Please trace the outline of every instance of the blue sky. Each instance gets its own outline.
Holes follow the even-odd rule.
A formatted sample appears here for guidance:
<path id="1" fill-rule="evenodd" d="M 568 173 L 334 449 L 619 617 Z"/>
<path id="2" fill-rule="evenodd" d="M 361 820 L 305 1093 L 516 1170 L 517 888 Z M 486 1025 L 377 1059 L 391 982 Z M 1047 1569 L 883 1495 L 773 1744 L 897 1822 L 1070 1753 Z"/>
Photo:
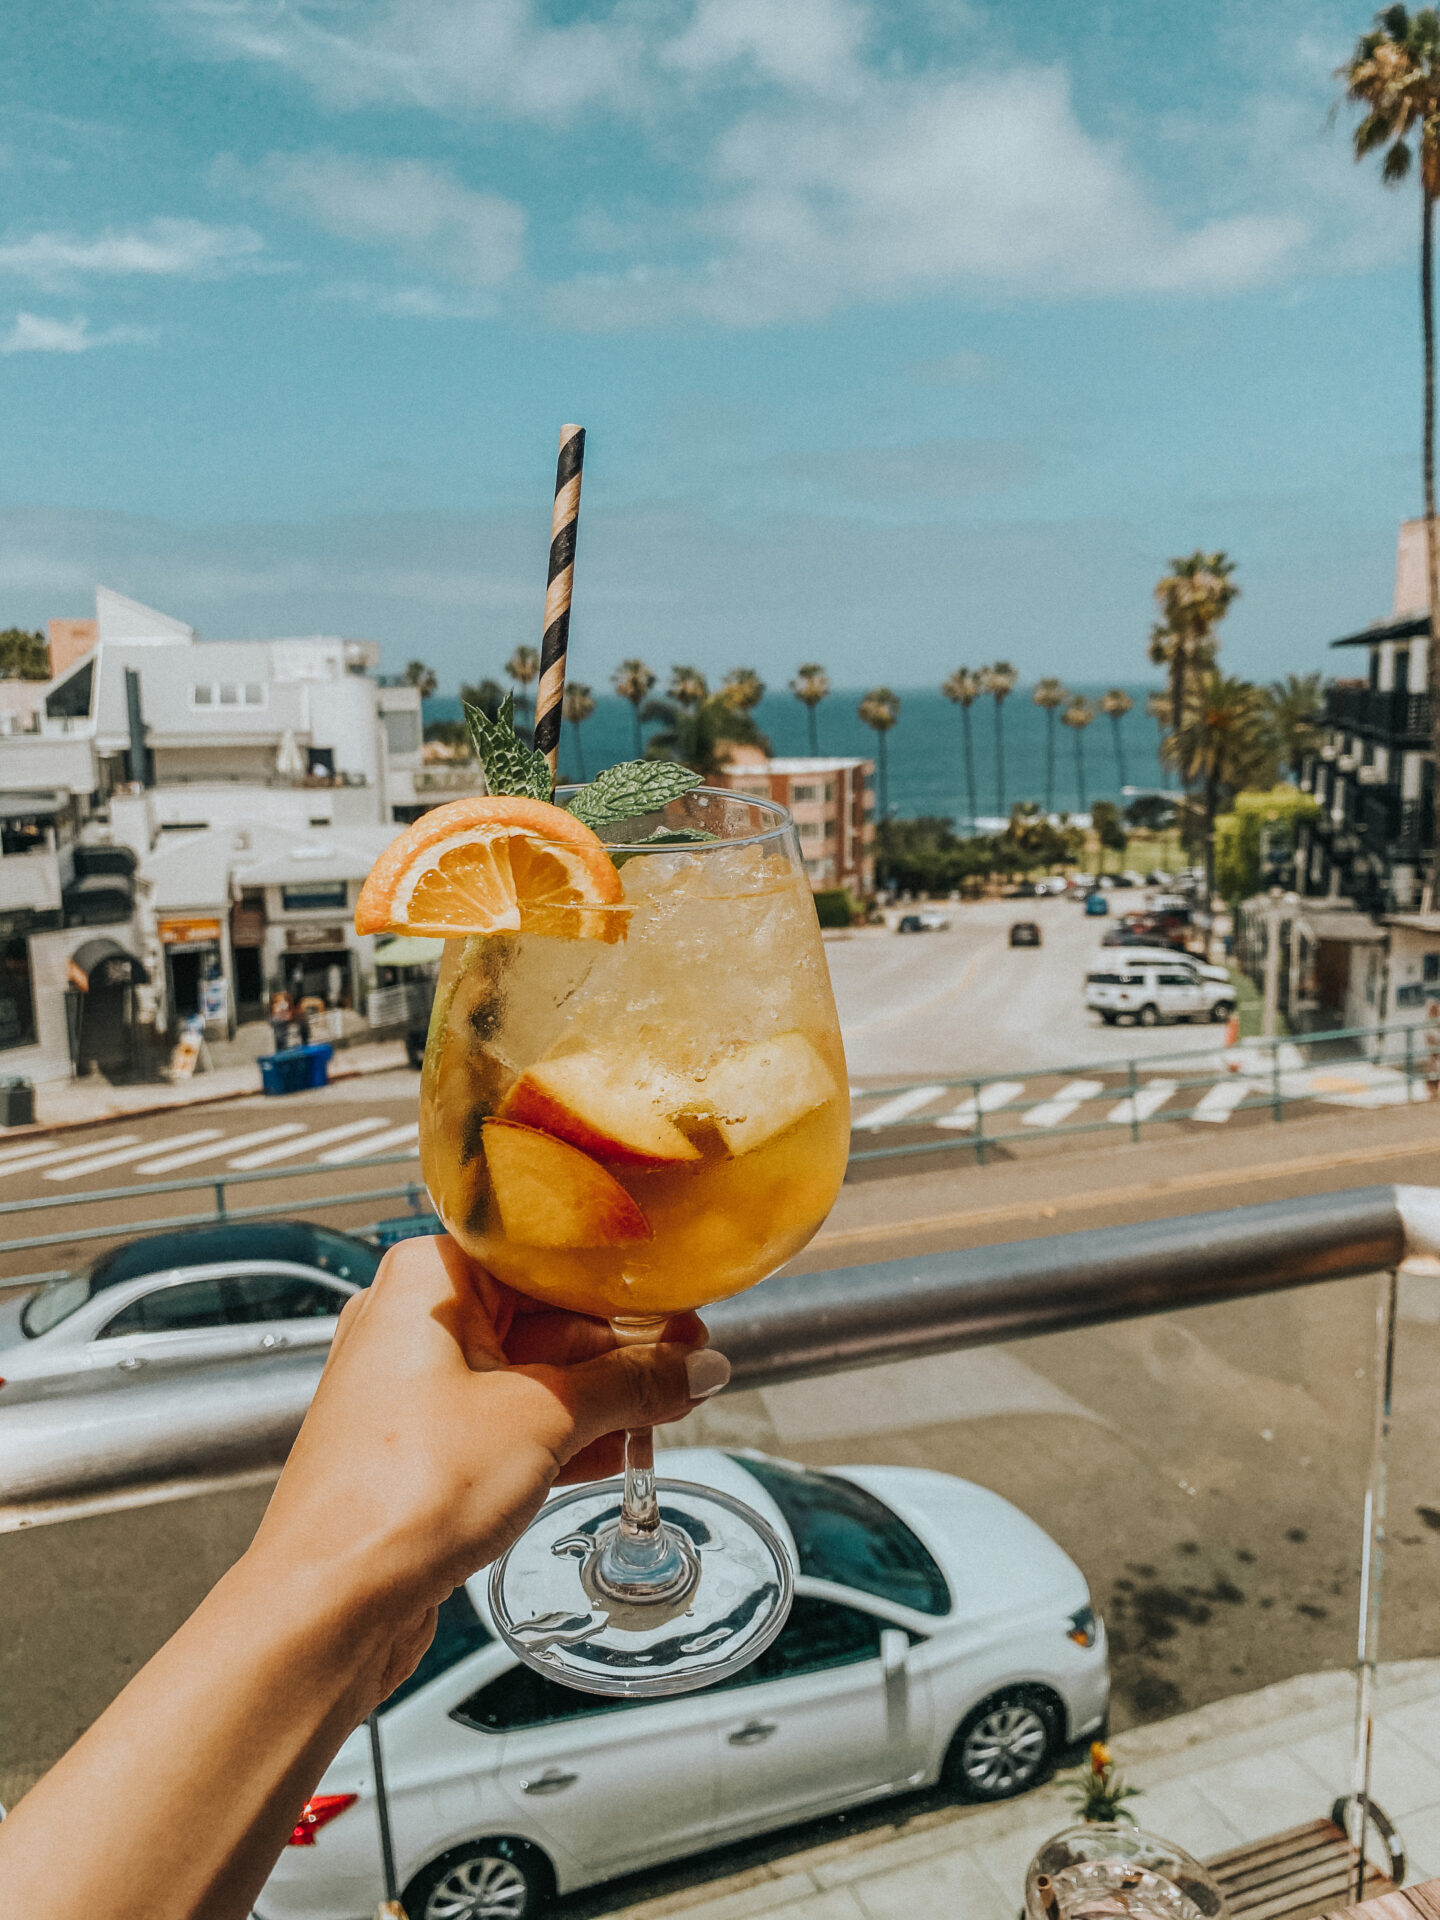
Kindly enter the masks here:
<path id="1" fill-rule="evenodd" d="M 1150 588 L 1171 552 L 1225 546 L 1245 588 L 1225 638 L 1231 667 L 1258 676 L 1325 664 L 1323 642 L 1389 609 L 1396 522 L 1418 508 L 1417 194 L 1386 192 L 1348 157 L 1348 117 L 1327 128 L 1334 68 L 1370 15 L 1321 0 L 988 4 L 925 0 L 61 0 L 5 13 L 0 64 L 0 624 L 84 612 L 96 578 L 190 620 L 208 637 L 334 630 L 380 638 L 393 665 L 418 652 L 453 686 L 539 635 L 555 431 L 568 418 L 590 429 L 573 638 L 577 675 L 600 682 L 621 655 L 758 667 L 773 682 L 815 657 L 843 684 L 918 685 L 997 656 L 1083 681 L 1143 675 Z"/>

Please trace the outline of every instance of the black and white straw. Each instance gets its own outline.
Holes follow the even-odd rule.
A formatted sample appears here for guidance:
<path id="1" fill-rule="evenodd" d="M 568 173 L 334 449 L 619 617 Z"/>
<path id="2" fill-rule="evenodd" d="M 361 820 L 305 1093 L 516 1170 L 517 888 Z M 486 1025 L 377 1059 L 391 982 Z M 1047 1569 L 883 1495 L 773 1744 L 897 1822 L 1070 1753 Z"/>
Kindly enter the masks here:
<path id="1" fill-rule="evenodd" d="M 552 533 L 534 728 L 534 747 L 547 756 L 552 776 L 556 773 L 566 670 L 576 537 L 585 441 L 585 428 L 569 423 L 561 428 L 552 522 Z"/>

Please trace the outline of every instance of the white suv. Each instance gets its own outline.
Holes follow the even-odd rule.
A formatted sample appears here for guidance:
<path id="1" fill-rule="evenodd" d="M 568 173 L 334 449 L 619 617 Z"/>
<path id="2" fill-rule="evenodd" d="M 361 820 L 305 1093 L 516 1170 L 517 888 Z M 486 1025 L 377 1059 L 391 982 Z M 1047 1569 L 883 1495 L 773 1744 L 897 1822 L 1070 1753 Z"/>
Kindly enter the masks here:
<path id="1" fill-rule="evenodd" d="M 1087 972 L 1085 1002 L 1108 1026 L 1126 1018 L 1139 1025 L 1151 1027 L 1163 1022 L 1204 1020 L 1225 1023 L 1235 1010 L 1235 992 L 1230 980 L 1211 977 L 1221 970 L 1213 968 L 1202 969 L 1179 956 L 1161 958 L 1124 949 L 1112 949 L 1106 955 L 1106 964 Z"/>

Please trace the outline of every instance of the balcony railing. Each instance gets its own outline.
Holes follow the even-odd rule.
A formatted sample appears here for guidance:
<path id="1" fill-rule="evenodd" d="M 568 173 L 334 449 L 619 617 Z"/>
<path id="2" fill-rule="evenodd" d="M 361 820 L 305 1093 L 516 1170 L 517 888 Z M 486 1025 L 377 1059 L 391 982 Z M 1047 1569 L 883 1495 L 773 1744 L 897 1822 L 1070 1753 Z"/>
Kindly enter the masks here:
<path id="1" fill-rule="evenodd" d="M 1330 724 L 1363 732 L 1385 742 L 1428 741 L 1431 734 L 1431 711 L 1429 695 L 1398 690 L 1383 691 L 1366 687 L 1335 685 L 1327 689 L 1325 697 L 1325 718 Z"/>

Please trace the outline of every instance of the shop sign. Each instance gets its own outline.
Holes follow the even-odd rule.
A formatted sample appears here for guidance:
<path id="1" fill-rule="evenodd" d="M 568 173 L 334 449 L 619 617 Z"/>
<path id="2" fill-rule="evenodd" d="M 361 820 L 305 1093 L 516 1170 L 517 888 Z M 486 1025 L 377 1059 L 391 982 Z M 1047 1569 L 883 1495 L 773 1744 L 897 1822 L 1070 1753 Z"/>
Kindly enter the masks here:
<path id="1" fill-rule="evenodd" d="M 221 925 L 219 919 L 164 919 L 159 922 L 159 934 L 162 945 L 169 947 L 178 947 L 220 943 Z"/>
<path id="2" fill-rule="evenodd" d="M 263 946 L 266 927 L 266 916 L 263 908 L 238 904 L 231 911 L 231 945 L 238 948 L 253 948 Z"/>
<path id="3" fill-rule="evenodd" d="M 201 981 L 201 1011 L 207 1024 L 224 1022 L 227 1018 L 228 1006 L 227 983 L 223 977 L 215 977 Z"/>
<path id="4" fill-rule="evenodd" d="M 285 931 L 286 949 L 292 951 L 337 950 L 346 947 L 345 930 L 343 925 L 304 925 L 287 927 Z"/>

